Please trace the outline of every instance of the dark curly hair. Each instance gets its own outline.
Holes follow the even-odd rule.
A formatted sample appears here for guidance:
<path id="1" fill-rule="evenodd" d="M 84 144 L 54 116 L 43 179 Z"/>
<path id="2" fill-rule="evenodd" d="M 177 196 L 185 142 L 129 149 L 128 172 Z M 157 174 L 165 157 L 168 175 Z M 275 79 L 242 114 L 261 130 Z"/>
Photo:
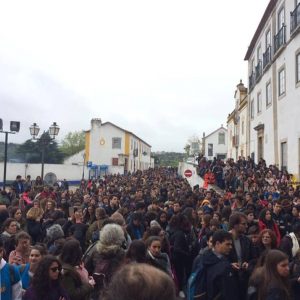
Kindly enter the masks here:
<path id="1" fill-rule="evenodd" d="M 72 266 L 76 266 L 80 265 L 82 257 L 82 249 L 81 249 L 79 241 L 75 239 L 71 238 L 64 243 L 60 257 L 62 263 L 70 264 Z"/>
<path id="2" fill-rule="evenodd" d="M 49 276 L 49 269 L 52 264 L 52 263 L 56 262 L 58 264 L 59 268 L 61 268 L 61 264 L 59 260 L 55 257 L 51 255 L 46 255 L 41 261 L 38 266 L 36 272 L 35 272 L 31 282 L 31 285 L 34 289 L 38 297 L 38 299 L 47 299 L 47 296 L 53 285 L 52 281 Z M 57 284 L 59 284 L 59 280 L 57 280 Z"/>

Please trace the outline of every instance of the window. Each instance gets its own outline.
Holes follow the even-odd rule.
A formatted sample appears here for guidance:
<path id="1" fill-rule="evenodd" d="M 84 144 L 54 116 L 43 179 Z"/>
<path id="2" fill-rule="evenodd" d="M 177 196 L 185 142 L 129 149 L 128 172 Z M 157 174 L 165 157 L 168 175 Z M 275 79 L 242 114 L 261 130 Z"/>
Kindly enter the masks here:
<path id="1" fill-rule="evenodd" d="M 269 107 L 267 106 L 271 105 L 272 101 L 271 86 L 271 84 L 269 81 L 266 85 L 266 106 Z"/>
<path id="2" fill-rule="evenodd" d="M 220 132 L 218 135 L 218 144 L 225 144 L 225 133 L 224 132 Z"/>
<path id="3" fill-rule="evenodd" d="M 278 24 L 277 29 L 279 31 L 281 29 L 285 22 L 285 11 L 283 6 L 279 11 L 278 14 L 278 22 L 277 26 Z"/>
<path id="4" fill-rule="evenodd" d="M 117 137 L 113 137 L 115 138 L 112 138 L 112 148 L 115 149 L 121 149 L 121 138 Z"/>
<path id="5" fill-rule="evenodd" d="M 257 49 L 257 65 L 259 63 L 262 58 L 262 50 L 260 45 Z"/>
<path id="6" fill-rule="evenodd" d="M 251 62 L 251 73 L 255 71 L 255 62 L 254 57 Z"/>
<path id="7" fill-rule="evenodd" d="M 133 148 L 133 139 L 131 139 L 131 151 Z"/>
<path id="8" fill-rule="evenodd" d="M 287 142 L 282 142 L 281 145 L 281 166 L 282 170 L 287 170 Z"/>
<path id="9" fill-rule="evenodd" d="M 296 56 L 296 83 L 299 83 L 300 81 L 300 54 L 299 52 Z"/>
<path id="10" fill-rule="evenodd" d="M 252 120 L 254 117 L 254 101 L 252 98 L 250 105 L 250 114 Z"/>
<path id="11" fill-rule="evenodd" d="M 284 68 L 280 70 L 278 74 L 278 92 L 279 96 L 283 95 L 285 92 L 285 70 Z"/>
<path id="12" fill-rule="evenodd" d="M 242 121 L 242 135 L 244 135 L 244 121 Z"/>
<path id="13" fill-rule="evenodd" d="M 213 156 L 213 144 L 208 144 L 208 156 Z"/>
<path id="14" fill-rule="evenodd" d="M 267 49 L 270 45 L 271 47 L 271 32 L 269 29 L 266 33 L 266 47 L 265 47 L 267 51 Z"/>
<path id="15" fill-rule="evenodd" d="M 261 93 L 258 93 L 257 96 L 257 113 L 260 113 L 262 110 L 262 98 Z"/>
<path id="16" fill-rule="evenodd" d="M 118 158 L 112 158 L 112 166 L 118 166 Z"/>

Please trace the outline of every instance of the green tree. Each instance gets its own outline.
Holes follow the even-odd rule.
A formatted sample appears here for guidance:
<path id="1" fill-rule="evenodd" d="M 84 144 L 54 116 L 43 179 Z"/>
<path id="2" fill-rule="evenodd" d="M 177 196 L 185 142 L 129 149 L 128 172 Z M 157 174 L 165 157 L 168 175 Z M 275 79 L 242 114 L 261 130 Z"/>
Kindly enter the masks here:
<path id="1" fill-rule="evenodd" d="M 60 149 L 65 156 L 70 156 L 75 154 L 79 152 L 85 148 L 85 135 L 84 131 L 77 131 L 73 132 L 69 132 L 65 137 L 62 142 Z"/>
<path id="2" fill-rule="evenodd" d="M 31 140 L 26 141 L 18 147 L 17 152 L 22 158 L 25 162 L 30 163 L 41 163 L 42 154 L 43 146 L 45 150 L 44 163 L 54 164 L 58 164 L 62 163 L 64 159 L 64 155 L 59 149 L 56 141 L 52 140 L 47 132 L 42 134 L 41 138 L 34 142 Z"/>
<path id="3" fill-rule="evenodd" d="M 187 156 L 190 156 L 190 150 L 191 148 L 190 144 L 186 144 L 184 148 L 185 152 L 186 152 Z"/>
<path id="4" fill-rule="evenodd" d="M 179 162 L 183 161 L 185 155 L 184 153 L 166 152 L 157 152 L 155 153 L 151 153 L 152 158 L 154 158 L 155 166 L 162 166 L 166 167 L 169 166 L 174 167 L 178 167 Z"/>

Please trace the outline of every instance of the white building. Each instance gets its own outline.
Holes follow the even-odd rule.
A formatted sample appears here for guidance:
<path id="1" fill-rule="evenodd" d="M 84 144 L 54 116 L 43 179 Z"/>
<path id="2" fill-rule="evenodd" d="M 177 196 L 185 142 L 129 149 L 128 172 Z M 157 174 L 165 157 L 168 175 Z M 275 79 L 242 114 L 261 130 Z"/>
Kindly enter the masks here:
<path id="1" fill-rule="evenodd" d="M 216 130 L 208 135 L 203 134 L 202 144 L 204 151 L 204 156 L 211 160 L 215 157 L 217 158 L 224 159 L 227 157 L 227 129 L 223 127 L 223 125 L 221 125 L 221 127 Z"/>
<path id="2" fill-rule="evenodd" d="M 247 151 L 247 140 L 248 125 L 247 96 L 247 89 L 241 80 L 236 89 L 234 94 L 235 104 L 235 108 L 228 116 L 227 122 L 228 138 L 228 152 L 227 156 L 236 160 L 240 157 L 246 157 L 249 155 Z"/>
<path id="3" fill-rule="evenodd" d="M 249 118 L 249 137 L 248 151 L 256 162 L 263 156 L 267 164 L 275 164 L 282 169 L 287 168 L 289 172 L 299 177 L 300 155 L 300 128 L 297 123 L 300 113 L 300 0 L 271 0 L 268 5 L 253 37 L 245 57 L 248 62 L 249 84 L 248 104 Z"/>
<path id="4" fill-rule="evenodd" d="M 110 122 L 101 123 L 101 119 L 91 119 L 91 129 L 86 132 L 85 157 L 85 162 L 87 162 L 91 172 L 90 176 L 98 176 L 102 173 L 118 173 L 122 174 L 128 172 L 128 171 L 133 172 L 137 170 L 147 170 L 151 165 L 151 146 L 131 132 L 121 128 Z"/>

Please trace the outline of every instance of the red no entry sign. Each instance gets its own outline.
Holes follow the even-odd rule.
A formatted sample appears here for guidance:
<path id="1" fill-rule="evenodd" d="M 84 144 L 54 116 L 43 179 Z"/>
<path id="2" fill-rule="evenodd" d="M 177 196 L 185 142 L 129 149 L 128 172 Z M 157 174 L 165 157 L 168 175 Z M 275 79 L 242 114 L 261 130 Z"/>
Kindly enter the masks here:
<path id="1" fill-rule="evenodd" d="M 192 171 L 188 169 L 184 171 L 185 178 L 186 177 L 191 177 L 192 175 Z"/>

